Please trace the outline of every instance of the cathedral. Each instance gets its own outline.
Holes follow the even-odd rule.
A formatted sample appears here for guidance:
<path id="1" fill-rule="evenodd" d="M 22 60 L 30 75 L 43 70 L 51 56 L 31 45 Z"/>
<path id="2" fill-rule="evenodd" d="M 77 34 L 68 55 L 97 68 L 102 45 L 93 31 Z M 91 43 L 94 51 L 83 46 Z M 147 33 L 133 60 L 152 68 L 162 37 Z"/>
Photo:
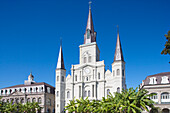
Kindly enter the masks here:
<path id="1" fill-rule="evenodd" d="M 123 90 L 121 89 L 126 89 L 126 85 L 125 66 L 125 62 L 123 56 L 120 39 L 119 35 L 119 31 L 117 34 L 117 41 L 111 71 L 110 70 L 106 70 L 105 67 L 104 60 L 100 60 L 100 51 L 97 44 L 96 39 L 96 33 L 94 29 L 92 17 L 91 7 L 89 5 L 89 11 L 86 29 L 84 36 L 84 43 L 79 46 L 79 64 L 72 65 L 71 70 L 71 74 L 66 75 L 66 70 L 64 65 L 62 45 L 60 45 L 60 49 L 58 59 L 56 70 L 56 80 L 55 101 L 55 112 L 58 113 L 64 112 L 64 106 L 65 106 L 70 102 L 68 101 L 73 99 L 73 98 L 77 99 L 81 98 L 81 97 L 85 99 L 87 97 L 91 100 L 95 99 L 101 101 L 102 97 L 106 97 L 109 93 L 113 94 L 115 92 L 120 92 Z"/>

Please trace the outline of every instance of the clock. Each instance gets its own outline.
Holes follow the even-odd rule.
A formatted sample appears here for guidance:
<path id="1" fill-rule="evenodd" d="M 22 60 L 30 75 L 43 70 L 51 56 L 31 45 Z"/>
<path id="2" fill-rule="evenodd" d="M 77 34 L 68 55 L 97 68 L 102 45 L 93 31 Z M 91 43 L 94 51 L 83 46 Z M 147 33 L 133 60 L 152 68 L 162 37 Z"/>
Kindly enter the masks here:
<path id="1" fill-rule="evenodd" d="M 89 68 L 85 68 L 85 70 L 84 68 L 85 74 L 89 74 L 90 73 L 90 69 Z"/>

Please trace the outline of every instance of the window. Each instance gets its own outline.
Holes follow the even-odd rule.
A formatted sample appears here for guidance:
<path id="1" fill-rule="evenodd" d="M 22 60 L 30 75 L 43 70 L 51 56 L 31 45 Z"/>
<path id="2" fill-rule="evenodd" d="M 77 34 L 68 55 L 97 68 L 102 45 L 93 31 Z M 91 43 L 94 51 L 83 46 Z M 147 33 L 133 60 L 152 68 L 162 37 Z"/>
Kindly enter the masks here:
<path id="1" fill-rule="evenodd" d="M 161 104 L 170 104 L 170 94 L 166 92 L 165 92 L 161 94 Z"/>
<path id="2" fill-rule="evenodd" d="M 67 98 L 70 98 L 70 92 L 68 90 L 67 94 Z"/>
<path id="3" fill-rule="evenodd" d="M 150 80 L 149 84 L 157 84 L 157 82 L 156 77 L 151 77 Z"/>
<path id="4" fill-rule="evenodd" d="M 115 76 L 115 71 L 113 71 L 113 76 Z"/>
<path id="5" fill-rule="evenodd" d="M 170 99 L 169 93 L 162 93 L 161 95 L 161 99 Z"/>
<path id="6" fill-rule="evenodd" d="M 30 98 L 29 99 L 28 97 L 27 102 L 30 102 Z"/>
<path id="7" fill-rule="evenodd" d="M 80 72 L 80 82 L 81 80 L 81 70 Z"/>
<path id="8" fill-rule="evenodd" d="M 86 57 L 84 57 L 84 63 L 86 63 Z"/>
<path id="9" fill-rule="evenodd" d="M 79 99 L 81 96 L 81 86 L 79 86 Z"/>
<path id="10" fill-rule="evenodd" d="M 38 99 L 38 103 L 40 103 L 41 105 L 42 101 L 41 97 L 40 96 Z"/>
<path id="11" fill-rule="evenodd" d="M 163 76 L 162 79 L 161 83 L 164 84 L 169 83 L 168 77 L 167 76 Z"/>
<path id="12" fill-rule="evenodd" d="M 88 81 L 88 77 L 86 77 L 86 81 Z"/>
<path id="13" fill-rule="evenodd" d="M 62 76 L 62 82 L 64 82 L 64 76 Z"/>
<path id="14" fill-rule="evenodd" d="M 16 98 L 15 101 L 18 105 L 19 102 L 19 98 Z"/>
<path id="15" fill-rule="evenodd" d="M 118 87 L 117 90 L 118 93 L 120 93 L 120 87 Z"/>
<path id="16" fill-rule="evenodd" d="M 87 97 L 87 91 L 84 92 L 84 97 Z"/>
<path id="17" fill-rule="evenodd" d="M 122 75 L 124 78 L 124 68 L 122 71 Z"/>
<path id="18" fill-rule="evenodd" d="M 100 79 L 100 73 L 98 73 L 98 79 Z"/>
<path id="19" fill-rule="evenodd" d="M 120 71 L 121 70 L 117 69 L 117 75 L 120 75 Z"/>
<path id="20" fill-rule="evenodd" d="M 34 98 L 33 97 L 32 102 L 36 102 L 36 99 Z"/>
<path id="21" fill-rule="evenodd" d="M 158 99 L 158 98 L 156 93 L 153 93 L 151 94 L 155 94 L 149 98 L 151 99 Z"/>
<path id="22" fill-rule="evenodd" d="M 90 97 L 90 89 L 88 92 L 88 97 Z"/>
<path id="23" fill-rule="evenodd" d="M 47 105 L 51 105 L 51 99 L 48 98 L 47 101 Z"/>
<path id="24" fill-rule="evenodd" d="M 59 76 L 57 76 L 57 81 L 59 81 Z"/>
<path id="25" fill-rule="evenodd" d="M 88 62 L 91 62 L 91 56 L 88 57 Z"/>
<path id="26" fill-rule="evenodd" d="M 75 77 L 75 81 L 77 81 L 77 74 Z"/>
<path id="27" fill-rule="evenodd" d="M 50 93 L 50 87 L 47 87 L 47 92 Z"/>
<path id="28" fill-rule="evenodd" d="M 94 97 L 94 85 L 92 85 L 92 97 Z"/>
<path id="29" fill-rule="evenodd" d="M 110 89 L 107 89 L 107 95 L 109 95 L 110 91 Z"/>
<path id="30" fill-rule="evenodd" d="M 59 94 L 59 92 L 58 90 L 56 95 L 57 95 L 58 98 Z"/>

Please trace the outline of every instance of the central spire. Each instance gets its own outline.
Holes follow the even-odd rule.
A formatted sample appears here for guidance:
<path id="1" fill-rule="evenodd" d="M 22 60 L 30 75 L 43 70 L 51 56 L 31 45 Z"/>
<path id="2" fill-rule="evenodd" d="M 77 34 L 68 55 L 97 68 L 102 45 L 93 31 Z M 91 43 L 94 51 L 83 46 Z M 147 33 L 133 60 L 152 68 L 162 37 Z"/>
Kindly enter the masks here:
<path id="1" fill-rule="evenodd" d="M 96 42 L 96 32 L 94 32 L 94 28 L 93 23 L 91 9 L 91 3 L 92 3 L 90 0 L 89 5 L 89 11 L 87 23 L 86 30 L 84 36 L 84 44 L 95 42 Z"/>

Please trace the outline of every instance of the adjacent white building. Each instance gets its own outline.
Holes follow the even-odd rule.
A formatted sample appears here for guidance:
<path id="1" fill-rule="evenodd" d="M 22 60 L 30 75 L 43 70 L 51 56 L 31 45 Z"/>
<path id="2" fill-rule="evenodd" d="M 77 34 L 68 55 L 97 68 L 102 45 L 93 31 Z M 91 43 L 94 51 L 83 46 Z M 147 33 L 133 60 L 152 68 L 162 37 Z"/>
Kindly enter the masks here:
<path id="1" fill-rule="evenodd" d="M 150 92 L 148 93 L 155 94 L 154 96 L 150 97 L 155 103 L 155 107 L 159 107 L 160 109 L 160 111 L 158 112 L 165 113 L 170 113 L 170 72 L 163 72 L 165 73 L 160 73 L 153 75 L 147 76 L 145 80 L 142 81 L 141 88 L 145 89 Z M 154 113 L 157 113 L 155 110 Z M 152 110 L 151 113 L 153 113 Z"/>
<path id="2" fill-rule="evenodd" d="M 17 85 L 4 88 L 0 89 L 0 97 L 2 97 L 1 101 L 2 100 L 4 102 L 12 102 L 25 104 L 27 102 L 38 102 L 40 106 L 41 107 L 42 107 L 41 111 L 38 111 L 38 113 L 54 113 L 55 109 L 55 88 L 52 86 L 44 82 L 40 82 L 38 83 L 34 81 L 34 77 L 31 72 L 29 76 L 28 75 L 28 80 L 25 80 L 24 84 Z"/>
<path id="3" fill-rule="evenodd" d="M 94 29 L 92 18 L 91 8 L 89 8 L 89 13 L 88 17 L 86 30 L 84 36 L 84 44 L 80 45 L 79 48 L 79 64 L 73 65 L 72 64 L 71 73 L 66 78 L 66 70 L 64 64 L 62 49 L 62 47 L 60 44 L 60 49 L 59 53 L 57 66 L 56 71 L 56 86 L 55 97 L 56 101 L 55 106 L 56 113 L 60 113 L 64 111 L 64 106 L 68 104 L 67 103 L 74 98 L 77 99 L 81 97 L 85 98 L 87 97 L 91 100 L 96 99 L 101 101 L 102 97 L 106 97 L 110 93 L 109 92 L 113 94 L 113 92 L 121 92 L 123 88 L 124 90 L 126 87 L 125 64 L 122 51 L 119 34 L 119 31 L 117 34 L 117 40 L 115 52 L 112 65 L 112 70 L 106 70 L 105 67 L 104 60 L 100 60 L 100 51 L 96 41 L 96 33 Z"/>

